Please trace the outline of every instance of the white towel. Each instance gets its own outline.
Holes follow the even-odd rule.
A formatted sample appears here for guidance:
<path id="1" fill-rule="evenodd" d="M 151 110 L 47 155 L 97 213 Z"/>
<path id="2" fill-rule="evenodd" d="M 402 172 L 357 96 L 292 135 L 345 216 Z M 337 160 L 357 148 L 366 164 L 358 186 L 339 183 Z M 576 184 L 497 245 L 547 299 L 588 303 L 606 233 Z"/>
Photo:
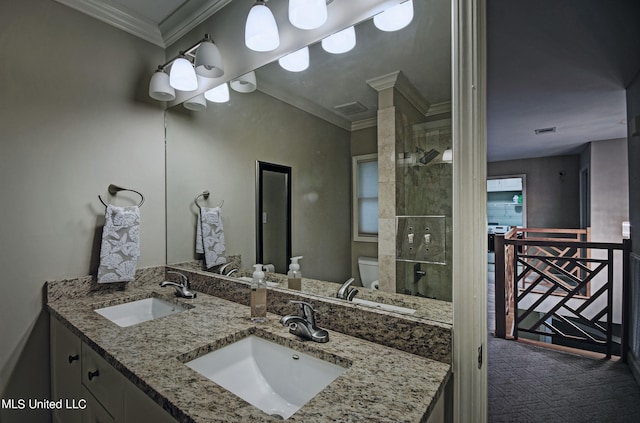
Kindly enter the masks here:
<path id="1" fill-rule="evenodd" d="M 124 207 L 118 207 L 108 204 L 105 216 L 106 221 L 103 230 L 100 257 L 100 264 L 98 269 L 97 282 L 103 283 L 133 281 L 135 277 L 136 264 L 140 253 L 139 236 L 140 226 L 140 212 L 138 206 Z"/>
<path id="2" fill-rule="evenodd" d="M 221 207 L 210 208 L 202 207 L 199 214 L 196 230 L 196 253 L 204 254 L 205 258 L 205 266 L 208 269 L 214 266 L 226 263 L 226 252 L 223 227 L 221 216 Z"/>

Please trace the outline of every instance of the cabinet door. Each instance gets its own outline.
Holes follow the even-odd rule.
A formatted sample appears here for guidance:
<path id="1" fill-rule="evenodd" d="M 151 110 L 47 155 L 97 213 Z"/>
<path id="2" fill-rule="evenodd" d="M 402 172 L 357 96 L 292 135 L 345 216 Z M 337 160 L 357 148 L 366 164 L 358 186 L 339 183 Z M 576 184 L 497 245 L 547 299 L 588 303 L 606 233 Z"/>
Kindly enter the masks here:
<path id="1" fill-rule="evenodd" d="M 113 416 L 116 421 L 120 421 L 122 414 L 122 384 L 124 377 L 103 358 L 86 344 L 82 343 L 81 353 L 82 367 L 82 384 L 109 413 Z"/>
<path id="2" fill-rule="evenodd" d="M 81 358 L 81 340 L 54 317 L 52 316 L 50 320 L 50 344 L 51 386 L 52 400 L 82 400 L 81 385 L 81 366 L 80 362 Z M 81 419 L 81 414 L 80 410 L 68 409 L 54 409 L 52 414 L 54 423 L 80 423 Z"/>
<path id="3" fill-rule="evenodd" d="M 123 385 L 123 390 L 124 400 L 123 404 L 124 408 L 124 422 L 129 423 L 147 422 L 162 423 L 176 423 L 177 421 L 166 411 L 132 383 L 126 380 Z"/>
<path id="4" fill-rule="evenodd" d="M 91 394 L 85 386 L 81 387 L 82 394 L 86 402 L 86 407 L 82 411 L 82 423 L 112 423 L 117 422 L 115 418 L 109 414 L 96 398 Z"/>

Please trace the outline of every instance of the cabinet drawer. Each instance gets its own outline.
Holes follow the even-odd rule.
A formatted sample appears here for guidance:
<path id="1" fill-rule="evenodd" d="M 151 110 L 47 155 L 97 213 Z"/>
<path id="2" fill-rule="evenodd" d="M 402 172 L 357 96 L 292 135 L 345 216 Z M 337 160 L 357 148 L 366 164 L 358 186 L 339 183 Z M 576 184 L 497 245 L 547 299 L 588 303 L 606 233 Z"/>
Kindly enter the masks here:
<path id="1" fill-rule="evenodd" d="M 99 355 L 84 343 L 82 343 L 82 383 L 86 388 L 116 420 L 119 420 L 122 413 L 122 381 L 123 377 L 109 364 Z"/>

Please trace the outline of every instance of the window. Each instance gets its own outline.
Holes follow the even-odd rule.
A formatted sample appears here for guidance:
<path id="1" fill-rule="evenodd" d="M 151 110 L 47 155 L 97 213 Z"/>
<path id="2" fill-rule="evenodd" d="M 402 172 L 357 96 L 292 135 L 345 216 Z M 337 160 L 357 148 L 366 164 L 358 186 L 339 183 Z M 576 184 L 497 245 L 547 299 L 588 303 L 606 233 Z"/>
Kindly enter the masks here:
<path id="1" fill-rule="evenodd" d="M 353 241 L 378 242 L 378 165 L 377 154 L 368 154 L 352 157 L 353 187 Z"/>

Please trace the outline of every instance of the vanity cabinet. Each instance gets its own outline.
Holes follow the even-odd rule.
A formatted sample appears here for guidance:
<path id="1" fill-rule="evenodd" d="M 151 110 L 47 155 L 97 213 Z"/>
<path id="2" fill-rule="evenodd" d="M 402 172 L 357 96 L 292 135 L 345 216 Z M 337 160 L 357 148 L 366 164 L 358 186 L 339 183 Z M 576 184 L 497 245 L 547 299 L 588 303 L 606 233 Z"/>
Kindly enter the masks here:
<path id="1" fill-rule="evenodd" d="M 53 423 L 109 423 L 113 422 L 136 423 L 143 421 L 152 421 L 156 423 L 173 423 L 177 422 L 167 412 L 122 375 L 97 353 L 55 318 L 51 317 L 50 321 L 51 367 L 51 383 L 52 401 L 62 400 L 63 408 L 53 410 Z"/>
<path id="2" fill-rule="evenodd" d="M 52 400 L 79 399 L 83 397 L 81 390 L 81 366 L 80 362 L 81 350 L 81 340 L 64 326 L 56 318 L 50 318 L 50 342 L 51 388 Z M 81 423 L 81 413 L 76 410 L 65 408 L 52 410 L 53 423 Z"/>

